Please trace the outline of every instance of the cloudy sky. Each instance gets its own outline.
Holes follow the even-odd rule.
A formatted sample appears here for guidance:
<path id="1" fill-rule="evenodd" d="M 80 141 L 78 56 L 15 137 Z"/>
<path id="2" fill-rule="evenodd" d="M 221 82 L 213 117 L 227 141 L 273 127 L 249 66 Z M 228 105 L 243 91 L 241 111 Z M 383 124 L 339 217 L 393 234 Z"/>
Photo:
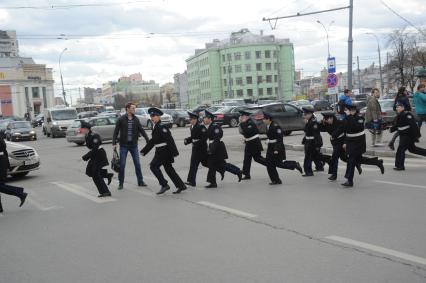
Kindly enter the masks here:
<path id="1" fill-rule="evenodd" d="M 327 45 L 324 29 L 315 21 L 320 20 L 325 26 L 334 21 L 330 28 L 330 53 L 336 57 L 338 71 L 345 71 L 347 62 L 348 10 L 343 10 L 322 14 L 283 20 L 278 22 L 275 30 L 271 30 L 269 23 L 261 21 L 263 17 L 282 16 L 347 6 L 349 0 L 265 0 L 261 1 L 241 0 L 228 1 L 222 0 L 209 1 L 195 0 L 83 0 L 0 0 L 0 29 L 17 30 L 20 47 L 21 56 L 31 56 L 39 63 L 44 63 L 53 68 L 57 89 L 59 89 L 58 56 L 64 48 L 68 48 L 62 58 L 62 68 L 66 86 L 69 92 L 77 92 L 76 88 L 85 86 L 100 87 L 103 82 L 136 72 L 141 72 L 145 80 L 153 79 L 161 83 L 173 81 L 173 74 L 184 71 L 186 67 L 185 60 L 198 48 L 215 38 L 223 39 L 229 36 L 230 32 L 248 28 L 255 33 L 273 34 L 281 38 L 288 38 L 294 43 L 295 51 L 296 69 L 301 69 L 304 76 L 319 74 L 320 69 L 326 65 Z M 374 32 L 378 35 L 383 51 L 383 60 L 386 61 L 387 36 L 392 30 L 408 26 L 405 22 L 387 9 L 381 1 L 383 1 L 418 27 L 426 27 L 426 0 L 354 0 L 354 56 L 359 56 L 361 68 L 378 62 L 376 39 L 364 33 Z"/>

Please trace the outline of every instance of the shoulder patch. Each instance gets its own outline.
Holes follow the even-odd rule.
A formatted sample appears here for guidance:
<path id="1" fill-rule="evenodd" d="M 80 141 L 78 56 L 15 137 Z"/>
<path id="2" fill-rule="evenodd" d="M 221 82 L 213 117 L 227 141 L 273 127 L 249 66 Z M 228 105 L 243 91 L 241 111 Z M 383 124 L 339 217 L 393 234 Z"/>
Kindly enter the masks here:
<path id="1" fill-rule="evenodd" d="M 364 123 L 363 119 L 359 119 L 358 122 L 359 123 Z"/>
<path id="2" fill-rule="evenodd" d="M 413 118 L 412 115 L 407 115 L 408 120 L 409 119 L 412 119 Z"/>
<path id="3" fill-rule="evenodd" d="M 218 128 L 217 129 L 216 128 L 214 132 L 217 134 L 220 132 Z"/>
<path id="4" fill-rule="evenodd" d="M 317 123 L 316 125 L 315 123 L 313 126 L 314 129 L 317 129 L 318 127 Z"/>
<path id="5" fill-rule="evenodd" d="M 202 132 L 206 132 L 206 128 L 203 127 L 201 130 Z"/>
<path id="6" fill-rule="evenodd" d="M 163 132 L 166 133 L 167 133 L 167 129 L 165 128 L 163 128 Z"/>
<path id="7" fill-rule="evenodd" d="M 248 128 L 252 128 L 252 125 L 248 125 Z"/>
<path id="8" fill-rule="evenodd" d="M 281 129 L 278 128 L 277 131 L 278 135 L 279 134 L 282 132 Z"/>
<path id="9" fill-rule="evenodd" d="M 97 138 L 94 138 L 93 141 L 93 143 L 97 144 L 98 143 L 101 141 Z"/>

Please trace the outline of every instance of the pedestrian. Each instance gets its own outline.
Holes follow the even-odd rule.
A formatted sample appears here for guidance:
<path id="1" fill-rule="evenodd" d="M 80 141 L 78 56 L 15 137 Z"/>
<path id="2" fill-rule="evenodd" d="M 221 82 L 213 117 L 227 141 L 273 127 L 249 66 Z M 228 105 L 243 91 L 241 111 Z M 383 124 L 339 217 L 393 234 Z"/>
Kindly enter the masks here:
<path id="1" fill-rule="evenodd" d="M 347 158 L 347 166 L 345 176 L 347 180 L 342 186 L 347 187 L 353 187 L 354 170 L 356 166 L 361 164 L 362 154 L 366 152 L 366 139 L 364 129 L 364 118 L 357 114 L 356 106 L 352 105 L 346 105 L 346 117 L 344 121 L 344 125 L 345 141 L 343 148 L 346 152 Z"/>
<path id="2" fill-rule="evenodd" d="M 426 149 L 421 148 L 416 146 L 415 143 L 418 142 L 421 135 L 420 130 L 417 124 L 413 115 L 410 111 L 405 111 L 405 106 L 402 102 L 397 102 L 396 107 L 397 115 L 396 119 L 396 123 L 391 127 L 391 132 L 398 131 L 400 139 L 399 145 L 396 153 L 395 166 L 393 169 L 397 171 L 401 171 L 405 170 L 405 153 L 407 150 L 412 153 L 419 155 L 426 156 Z"/>
<path id="3" fill-rule="evenodd" d="M 352 105 L 353 103 L 351 98 L 352 94 L 352 91 L 348 89 L 344 89 L 344 91 L 342 95 L 340 95 L 338 100 L 337 107 L 338 118 L 339 120 L 343 120 L 346 114 L 345 113 L 345 109 L 346 105 Z"/>
<path id="4" fill-rule="evenodd" d="M 411 111 L 411 107 L 408 96 L 408 92 L 406 89 L 406 87 L 400 87 L 398 90 L 398 92 L 394 100 L 394 103 L 393 110 L 396 111 L 396 106 L 398 103 L 403 105 L 406 112 L 407 111 Z M 399 135 L 399 132 L 395 132 L 395 133 L 392 138 L 388 145 L 391 150 L 395 150 L 394 144 L 396 140 Z"/>
<path id="5" fill-rule="evenodd" d="M 80 128 L 82 129 L 82 133 L 85 134 L 85 138 L 86 146 L 91 150 L 82 157 L 83 161 L 88 161 L 86 168 L 86 175 L 92 178 L 93 181 L 97 188 L 99 193 L 98 197 L 108 197 L 112 195 L 105 183 L 104 178 L 108 178 L 108 184 L 110 184 L 112 179 L 113 175 L 112 173 L 108 173 L 106 169 L 101 169 L 104 167 L 109 165 L 109 164 L 105 150 L 101 147 L 102 143 L 101 137 L 96 133 L 91 132 L 91 126 L 87 121 L 82 121 Z"/>
<path id="6" fill-rule="evenodd" d="M 118 190 L 122 190 L 125 176 L 125 169 L 128 152 L 131 154 L 133 161 L 137 178 L 138 186 L 143 187 L 147 186 L 143 179 L 139 157 L 138 142 L 139 136 L 142 135 L 148 144 L 149 139 L 139 120 L 135 115 L 136 106 L 132 103 L 126 103 L 126 114 L 121 116 L 117 121 L 113 135 L 112 146 L 113 144 L 113 150 L 116 150 L 118 141 L 120 146 L 119 151 L 120 165 Z"/>
<path id="7" fill-rule="evenodd" d="M 304 113 L 305 127 L 304 129 L 305 135 L 301 143 L 304 145 L 304 152 L 305 154 L 303 167 L 305 174 L 302 175 L 305 177 L 313 176 L 312 163 L 313 162 L 315 163 L 316 169 L 319 172 L 324 171 L 322 159 L 321 148 L 323 144 L 322 138 L 320 132 L 320 127 L 318 122 L 313 114 L 313 109 L 303 107 L 302 109 Z"/>
<path id="8" fill-rule="evenodd" d="M 374 147 L 379 146 L 383 146 L 382 142 L 382 120 L 381 113 L 382 113 L 380 104 L 378 100 L 380 97 L 380 93 L 377 88 L 373 88 L 370 96 L 368 100 L 367 107 L 365 115 L 365 122 L 366 122 L 365 126 L 371 134 L 372 140 L 372 146 Z"/>
<path id="9" fill-rule="evenodd" d="M 419 129 L 421 129 L 422 123 L 426 121 L 426 88 L 425 84 L 419 84 L 417 88 L 417 92 L 414 94 L 413 99 L 416 111 L 416 113 L 418 120 L 418 125 Z"/>
<path id="10" fill-rule="evenodd" d="M 2 193 L 18 197 L 20 200 L 20 208 L 24 203 L 28 194 L 24 192 L 24 188 L 8 185 L 6 183 L 8 172 L 8 170 L 10 167 L 8 156 L 7 147 L 6 143 L 4 140 L 4 132 L 0 130 L 0 193 Z M 0 196 L 0 213 L 3 213 L 3 209 L 1 199 L 1 194 Z"/>
<path id="11" fill-rule="evenodd" d="M 142 156 L 148 154 L 151 149 L 155 146 L 155 154 L 150 164 L 150 168 L 152 172 L 156 177 L 162 189 L 156 193 L 159 195 L 164 193 L 170 189 L 168 182 L 164 177 L 161 171 L 160 167 L 163 166 L 165 171 L 172 181 L 177 189 L 173 194 L 178 194 L 187 189 L 187 188 L 173 167 L 174 159 L 179 153 L 174 140 L 169 129 L 165 126 L 161 124 L 161 117 L 163 113 L 160 109 L 153 107 L 148 109 L 148 113 L 153 123 L 152 137 L 141 151 Z"/>
<path id="12" fill-rule="evenodd" d="M 190 168 L 187 179 L 186 185 L 196 187 L 196 177 L 199 165 L 201 164 L 205 167 L 207 167 L 207 130 L 204 125 L 199 123 L 199 113 L 188 112 L 190 119 L 190 137 L 184 138 L 184 144 L 187 145 L 192 144 L 192 149 L 190 163 Z"/>
<path id="13" fill-rule="evenodd" d="M 283 183 L 279 177 L 276 167 L 291 170 L 297 170 L 301 173 L 303 173 L 302 168 L 298 162 L 290 160 L 286 160 L 286 155 L 285 148 L 283 140 L 283 132 L 281 128 L 278 124 L 274 122 L 271 114 L 263 112 L 263 122 L 265 123 L 267 130 L 266 132 L 268 140 L 268 144 L 266 156 L 267 166 L 267 171 L 271 181 L 268 185 L 278 185 Z"/>
<path id="14" fill-rule="evenodd" d="M 213 122 L 215 115 L 207 110 L 204 110 L 205 114 L 203 118 L 203 122 L 207 130 L 208 143 L 208 167 L 207 182 L 211 183 L 205 187 L 208 188 L 217 188 L 216 176 L 216 172 L 220 173 L 223 181 L 225 170 L 237 176 L 239 183 L 242 179 L 242 173 L 240 169 L 236 166 L 232 164 L 225 161 L 228 157 L 228 156 L 225 144 L 220 140 L 223 136 L 223 131 L 219 125 Z"/>

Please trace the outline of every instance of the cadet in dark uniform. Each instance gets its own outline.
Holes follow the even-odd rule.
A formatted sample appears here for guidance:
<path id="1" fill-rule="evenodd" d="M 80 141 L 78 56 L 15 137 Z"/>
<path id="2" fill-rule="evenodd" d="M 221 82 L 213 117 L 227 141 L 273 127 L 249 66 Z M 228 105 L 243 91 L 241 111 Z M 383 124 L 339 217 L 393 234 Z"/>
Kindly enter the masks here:
<path id="1" fill-rule="evenodd" d="M 153 123 L 152 138 L 141 151 L 141 153 L 144 157 L 154 146 L 156 148 L 154 157 L 149 165 L 151 170 L 158 180 L 161 186 L 160 191 L 156 194 L 162 194 L 169 190 L 170 188 L 161 171 L 160 167 L 163 166 L 167 174 L 175 185 L 177 189 L 174 193 L 177 194 L 187 189 L 186 185 L 184 184 L 182 180 L 176 172 L 172 165 L 174 162 L 174 157 L 178 156 L 179 154 L 174 140 L 169 129 L 161 124 L 160 116 L 164 113 L 159 109 L 154 107 L 147 109 Z"/>
<path id="2" fill-rule="evenodd" d="M 320 150 L 323 144 L 322 139 L 320 132 L 320 127 L 318 122 L 313 114 L 313 110 L 306 108 L 302 108 L 304 113 L 305 123 L 306 123 L 304 131 L 305 135 L 302 141 L 304 148 L 305 157 L 304 160 L 304 170 L 305 172 L 304 177 L 313 176 L 312 166 L 312 162 L 314 162 L 316 167 L 316 171 L 324 171 L 322 159 L 322 155 Z"/>
<path id="3" fill-rule="evenodd" d="M 214 123 L 213 122 L 215 115 L 205 109 L 205 115 L 203 119 L 203 122 L 207 130 L 208 143 L 208 158 L 207 160 L 209 169 L 208 171 L 207 180 L 210 184 L 205 187 L 208 188 L 217 188 L 216 176 L 216 172 L 220 173 L 223 179 L 225 171 L 227 171 L 233 174 L 238 176 L 238 181 L 240 182 L 242 178 L 242 173 L 240 169 L 236 166 L 225 161 L 228 157 L 225 144 L 220 140 L 223 136 L 223 132 L 220 126 Z"/>
<path id="4" fill-rule="evenodd" d="M 190 132 L 190 137 L 184 139 L 184 145 L 192 144 L 192 150 L 190 164 L 190 169 L 188 175 L 186 184 L 195 187 L 196 185 L 196 177 L 198 168 L 200 163 L 207 168 L 207 130 L 203 125 L 199 123 L 199 115 L 195 113 L 188 112 L 190 119 L 190 125 L 191 123 Z"/>
<path id="5" fill-rule="evenodd" d="M 108 174 L 107 169 L 101 169 L 109 164 L 105 150 L 101 147 L 102 141 L 99 135 L 91 131 L 91 125 L 83 120 L 81 123 L 81 129 L 85 135 L 86 146 L 91 150 L 81 158 L 85 161 L 89 161 L 86 167 L 86 175 L 92 178 L 99 192 L 99 197 L 105 197 L 112 196 L 108 188 L 103 179 L 107 177 L 110 184 L 113 174 Z"/>
<path id="6" fill-rule="evenodd" d="M 405 110 L 404 104 L 398 101 L 396 104 L 397 117 L 396 118 L 395 125 L 391 127 L 391 132 L 398 131 L 400 138 L 399 145 L 396 153 L 395 166 L 394 170 L 399 171 L 405 170 L 404 162 L 405 160 L 405 153 L 407 150 L 412 153 L 419 155 L 426 156 L 426 149 L 421 148 L 416 146 L 415 143 L 418 142 L 421 136 L 419 128 L 412 113 Z"/>
<path id="7" fill-rule="evenodd" d="M 28 194 L 24 192 L 24 188 L 20 187 L 10 186 L 5 183 L 7 178 L 7 172 L 10 166 L 8 157 L 7 146 L 4 140 L 4 132 L 0 130 L 0 193 L 2 193 L 18 197 L 21 201 L 19 206 L 21 207 L 24 203 Z M 4 212 L 3 211 L 1 200 L 1 195 L 0 197 L 0 213 Z"/>
<path id="8" fill-rule="evenodd" d="M 263 121 L 266 125 L 267 129 L 268 146 L 266 155 L 267 165 L 267 171 L 271 181 L 270 185 L 278 185 L 283 183 L 279 177 L 276 167 L 280 167 L 279 168 L 292 170 L 297 169 L 301 173 L 303 173 L 302 169 L 299 163 L 295 161 L 286 160 L 286 156 L 285 147 L 283 141 L 283 134 L 282 130 L 278 124 L 273 122 L 272 117 L 270 114 L 264 112 L 263 115 L 264 116 Z"/>
<path id="9" fill-rule="evenodd" d="M 260 155 L 263 150 L 262 144 L 259 137 L 259 132 L 257 127 L 255 123 L 250 118 L 251 113 L 250 113 L 241 109 L 240 114 L 241 114 L 240 119 L 239 131 L 244 137 L 245 146 L 244 155 L 243 167 L 242 172 L 244 176 L 242 179 L 245 180 L 249 180 L 251 177 L 250 172 L 252 159 L 262 165 L 267 166 L 267 160 Z"/>

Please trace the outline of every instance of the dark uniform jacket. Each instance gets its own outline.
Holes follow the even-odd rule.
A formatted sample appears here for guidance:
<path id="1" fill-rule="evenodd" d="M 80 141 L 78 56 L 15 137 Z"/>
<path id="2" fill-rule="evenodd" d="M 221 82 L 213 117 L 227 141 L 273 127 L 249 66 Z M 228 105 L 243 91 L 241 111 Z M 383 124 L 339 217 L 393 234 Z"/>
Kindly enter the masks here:
<path id="1" fill-rule="evenodd" d="M 344 143 L 345 137 L 343 125 L 343 121 L 339 120 L 335 117 L 333 117 L 333 122 L 332 124 L 328 124 L 326 123 L 320 124 L 320 131 L 322 132 L 326 132 L 330 135 L 330 139 L 331 143 L 333 146 L 338 145 L 343 145 Z"/>
<path id="2" fill-rule="evenodd" d="M 0 182 L 3 181 L 5 181 L 7 177 L 7 172 L 10 166 L 9 162 L 8 155 L 6 147 L 6 144 L 3 137 L 1 133 L 0 132 L 1 137 L 0 135 Z"/>
<path id="3" fill-rule="evenodd" d="M 323 144 L 322 138 L 320 132 L 320 127 L 315 117 L 311 117 L 305 125 L 304 132 L 305 132 L 305 136 L 302 141 L 302 143 L 306 146 L 314 148 L 318 148 L 322 146 Z"/>
<path id="4" fill-rule="evenodd" d="M 213 160 L 214 161 L 222 161 L 228 158 L 227 150 L 225 145 L 221 139 L 223 136 L 223 131 L 220 126 L 214 123 L 211 123 L 207 130 L 208 144 L 209 142 L 208 149 L 208 158 Z"/>
<path id="5" fill-rule="evenodd" d="M 152 137 L 141 151 L 145 155 L 154 147 L 156 147 L 155 154 L 154 158 L 158 158 L 160 160 L 165 163 L 174 163 L 174 157 L 179 156 L 179 153 L 174 140 L 169 129 L 165 126 L 160 123 L 156 123 L 152 131 Z"/>
<path id="6" fill-rule="evenodd" d="M 240 133 L 244 136 L 245 140 L 246 148 L 248 151 L 253 153 L 256 152 L 261 152 L 263 149 L 262 144 L 259 137 L 259 132 L 257 127 L 254 122 L 250 119 L 245 122 L 241 122 L 239 126 L 240 130 Z"/>
<path id="7" fill-rule="evenodd" d="M 92 177 L 94 171 L 99 170 L 103 167 L 109 165 L 106 152 L 103 148 L 100 148 L 102 141 L 99 135 L 91 131 L 85 136 L 86 146 L 91 150 L 81 158 L 85 161 L 89 161 L 86 168 L 86 176 Z"/>
<path id="8" fill-rule="evenodd" d="M 193 147 L 192 148 L 193 152 L 197 154 L 207 155 L 207 129 L 203 126 L 205 125 L 197 124 L 193 126 L 191 125 L 190 133 L 191 133 L 190 137 L 186 138 L 184 141 L 185 145 L 190 144 L 192 143 Z"/>
<path id="9" fill-rule="evenodd" d="M 393 132 L 397 130 L 401 137 L 402 136 L 408 136 L 414 139 L 414 140 L 418 140 L 421 136 L 420 131 L 417 125 L 414 117 L 412 113 L 408 111 L 404 111 L 397 115 L 395 119 L 394 124 L 391 128 L 391 132 Z"/>
<path id="10" fill-rule="evenodd" d="M 364 118 L 360 116 L 356 115 L 349 115 L 345 118 L 344 123 L 345 141 L 346 147 L 346 151 L 348 155 L 361 155 L 366 152 L 366 139 L 364 131 Z"/>
<path id="11" fill-rule="evenodd" d="M 280 160 L 285 160 L 286 158 L 286 154 L 284 145 L 283 140 L 283 132 L 281 128 L 277 123 L 273 122 L 272 122 L 267 129 L 267 133 L 268 143 L 266 156 L 268 159 L 272 157 L 274 157 Z M 277 151 L 278 152 L 277 154 L 273 153 Z"/>
<path id="12" fill-rule="evenodd" d="M 119 144 L 124 146 L 128 144 L 128 117 L 126 113 L 125 115 L 123 115 L 117 120 L 113 136 L 112 144 L 114 145 L 117 143 L 118 137 L 119 135 Z M 146 141 L 147 143 L 149 139 L 139 120 L 136 116 L 133 116 L 133 132 L 132 143 L 136 145 L 138 144 L 138 139 L 140 135 L 142 135 Z"/>

